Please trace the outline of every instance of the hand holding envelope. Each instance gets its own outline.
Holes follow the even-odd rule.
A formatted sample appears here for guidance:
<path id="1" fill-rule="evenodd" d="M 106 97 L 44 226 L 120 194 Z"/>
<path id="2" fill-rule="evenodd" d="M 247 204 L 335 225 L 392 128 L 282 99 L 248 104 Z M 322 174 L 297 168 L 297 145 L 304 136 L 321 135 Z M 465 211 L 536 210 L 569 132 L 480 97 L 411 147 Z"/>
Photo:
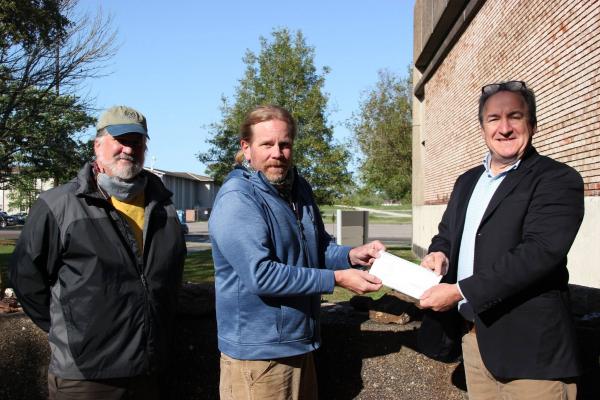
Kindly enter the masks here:
<path id="1" fill-rule="evenodd" d="M 382 280 L 384 285 L 410 296 L 416 299 L 420 299 L 423 293 L 428 289 L 438 284 L 443 276 L 436 275 L 433 271 L 386 252 L 381 252 L 379 256 L 375 261 L 369 272 Z"/>

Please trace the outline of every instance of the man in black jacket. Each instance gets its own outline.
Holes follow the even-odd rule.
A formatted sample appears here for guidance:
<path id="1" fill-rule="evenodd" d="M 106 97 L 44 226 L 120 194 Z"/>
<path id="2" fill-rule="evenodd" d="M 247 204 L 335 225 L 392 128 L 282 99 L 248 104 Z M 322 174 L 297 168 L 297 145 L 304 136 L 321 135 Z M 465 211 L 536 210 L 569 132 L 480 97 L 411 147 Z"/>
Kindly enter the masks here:
<path id="1" fill-rule="evenodd" d="M 580 226 L 584 212 L 582 178 L 573 168 L 538 154 L 530 143 L 536 128 L 536 108 L 534 93 L 522 81 L 510 81 L 483 86 L 479 105 L 479 116 L 483 137 L 489 150 L 482 166 L 471 169 L 457 179 L 445 213 L 422 264 L 440 274 L 445 274 L 443 282 L 424 293 L 420 301 L 421 306 L 441 313 L 429 313 L 424 319 L 420 334 L 420 342 L 423 352 L 438 359 L 453 353 L 453 344 L 461 341 L 469 397 L 473 399 L 576 399 L 574 378 L 580 373 L 575 336 L 568 305 L 568 287 L 567 254 Z"/>
<path id="2" fill-rule="evenodd" d="M 166 364 L 177 291 L 180 286 L 186 249 L 182 232 L 169 192 L 156 176 L 142 170 L 148 135 L 145 116 L 128 107 L 119 106 L 108 109 L 99 119 L 94 147 L 96 161 L 85 165 L 76 178 L 66 184 L 41 194 L 31 210 L 9 265 L 9 278 L 25 311 L 40 328 L 48 332 L 51 351 L 48 384 L 51 399 L 158 399 L 156 374 L 159 366 Z"/>

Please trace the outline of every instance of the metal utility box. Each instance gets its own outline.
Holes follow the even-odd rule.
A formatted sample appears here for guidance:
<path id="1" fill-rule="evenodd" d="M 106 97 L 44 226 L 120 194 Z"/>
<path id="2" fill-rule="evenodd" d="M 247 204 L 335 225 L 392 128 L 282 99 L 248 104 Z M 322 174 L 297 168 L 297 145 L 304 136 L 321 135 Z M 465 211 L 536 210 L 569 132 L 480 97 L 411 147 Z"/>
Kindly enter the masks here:
<path id="1" fill-rule="evenodd" d="M 356 247 L 368 242 L 368 211 L 347 211 L 338 209 L 336 212 L 336 244 Z"/>

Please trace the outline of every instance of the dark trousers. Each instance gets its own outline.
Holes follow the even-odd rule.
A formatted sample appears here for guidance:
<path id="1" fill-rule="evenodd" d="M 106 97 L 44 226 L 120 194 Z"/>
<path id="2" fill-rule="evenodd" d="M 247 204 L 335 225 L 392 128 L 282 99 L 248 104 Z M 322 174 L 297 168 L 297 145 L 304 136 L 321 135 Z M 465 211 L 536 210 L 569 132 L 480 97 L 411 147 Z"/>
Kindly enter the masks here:
<path id="1" fill-rule="evenodd" d="M 63 379 L 55 376 L 49 372 L 48 377 L 49 400 L 159 400 L 159 388 L 157 376 L 145 376 L 92 380 L 77 380 Z"/>

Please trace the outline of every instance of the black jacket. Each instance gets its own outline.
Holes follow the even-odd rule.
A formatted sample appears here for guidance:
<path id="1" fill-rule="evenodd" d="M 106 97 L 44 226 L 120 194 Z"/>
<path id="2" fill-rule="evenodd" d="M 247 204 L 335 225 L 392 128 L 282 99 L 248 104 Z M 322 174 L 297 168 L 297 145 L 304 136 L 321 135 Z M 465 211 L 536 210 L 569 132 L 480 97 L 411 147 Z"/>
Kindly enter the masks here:
<path id="1" fill-rule="evenodd" d="M 567 254 L 580 226 L 584 214 L 583 183 L 579 174 L 570 167 L 538 154 L 533 148 L 529 148 L 517 169 L 508 174 L 492 197 L 478 228 L 475 244 L 473 276 L 461 281 L 461 290 L 474 309 L 478 343 L 484 364 L 496 378 L 556 379 L 577 376 L 580 371 L 575 337 L 568 300 L 568 287 Z M 432 240 L 429 251 L 442 251 L 450 260 L 450 269 L 442 282 L 455 283 L 460 245 L 468 203 L 475 185 L 484 169 L 481 165 L 468 171 L 457 179 L 450 200 L 439 227 L 439 232 Z M 425 353 L 440 358 L 452 350 L 452 344 L 460 344 L 459 314 L 455 310 L 445 313 L 429 313 L 424 319 L 420 335 L 421 346 Z"/>
<path id="2" fill-rule="evenodd" d="M 143 170 L 147 177 L 143 256 L 138 255 L 136 241 L 128 224 L 98 191 L 90 164 L 86 164 L 75 179 L 66 184 L 43 193 L 32 208 L 10 262 L 9 278 L 25 311 L 40 328 L 48 332 L 52 354 L 49 371 L 64 379 L 95 379 L 134 376 L 150 372 L 166 362 L 177 292 L 180 286 L 186 250 L 182 231 L 170 198 L 171 194 L 157 177 Z"/>

